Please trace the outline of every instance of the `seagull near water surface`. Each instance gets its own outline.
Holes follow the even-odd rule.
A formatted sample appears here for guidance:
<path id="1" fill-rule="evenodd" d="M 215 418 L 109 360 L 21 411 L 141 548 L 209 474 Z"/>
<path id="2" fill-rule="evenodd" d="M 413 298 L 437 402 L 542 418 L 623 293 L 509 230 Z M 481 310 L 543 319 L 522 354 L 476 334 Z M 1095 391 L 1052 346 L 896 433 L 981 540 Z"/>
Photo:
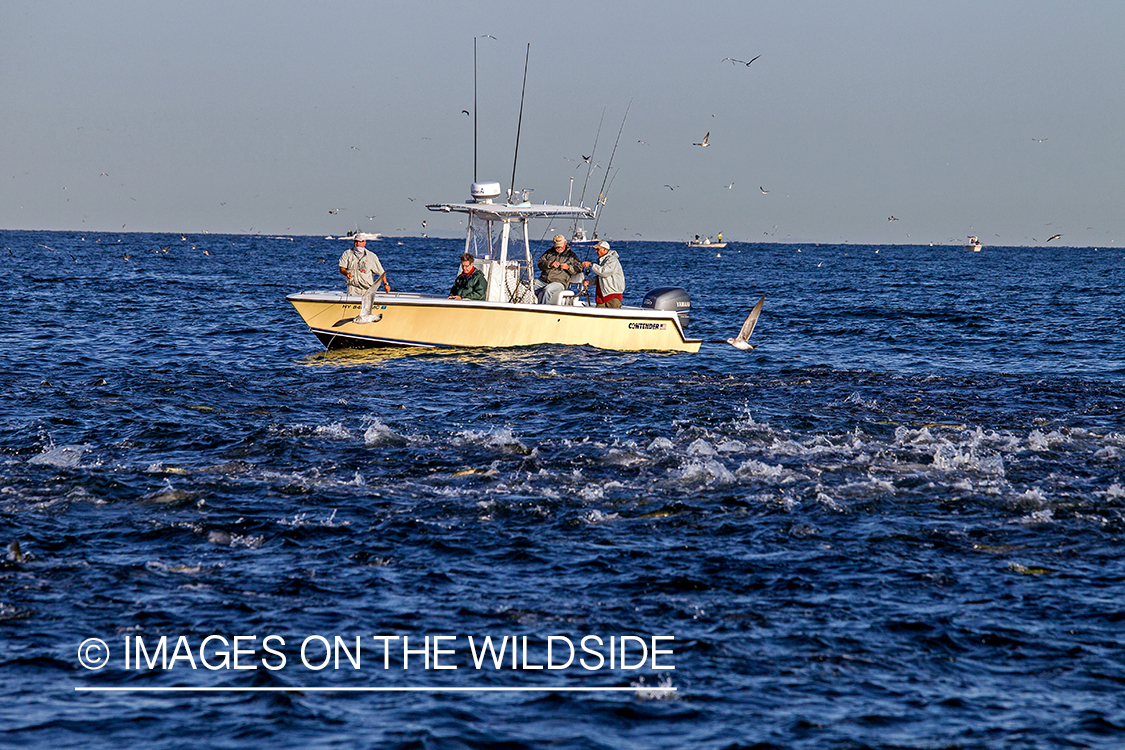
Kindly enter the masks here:
<path id="1" fill-rule="evenodd" d="M 748 315 L 736 337 L 724 340 L 739 350 L 745 351 L 749 351 L 757 346 L 749 344 L 748 341 L 753 332 L 762 309 L 765 295 L 763 295 Z"/>

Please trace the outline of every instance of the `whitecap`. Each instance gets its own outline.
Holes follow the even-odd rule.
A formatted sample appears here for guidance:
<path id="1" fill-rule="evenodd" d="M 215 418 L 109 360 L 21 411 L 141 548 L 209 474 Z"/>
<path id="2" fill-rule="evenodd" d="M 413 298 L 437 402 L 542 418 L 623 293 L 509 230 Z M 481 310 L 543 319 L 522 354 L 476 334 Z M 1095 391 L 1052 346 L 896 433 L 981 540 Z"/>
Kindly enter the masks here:
<path id="1" fill-rule="evenodd" d="M 689 483 L 699 483 L 707 485 L 723 485 L 737 482 L 735 475 L 721 463 L 715 460 L 707 460 L 700 462 L 691 462 L 682 467 L 678 473 L 679 478 Z"/>
<path id="2" fill-rule="evenodd" d="M 406 442 L 404 438 L 382 422 L 377 418 L 371 417 L 364 434 L 364 442 L 366 447 L 373 447 L 383 445 L 389 445 L 402 444 Z"/>
<path id="3" fill-rule="evenodd" d="M 669 451 L 674 449 L 674 445 L 670 439 L 663 437 L 657 437 L 649 444 L 648 449 L 650 451 Z"/>
<path id="4" fill-rule="evenodd" d="M 53 447 L 29 459 L 28 464 L 45 465 L 50 465 L 62 468 L 72 468 L 78 466 L 82 454 L 90 448 L 86 445 L 64 445 Z"/>
<path id="5" fill-rule="evenodd" d="M 724 453 L 743 452 L 747 450 L 746 444 L 739 440 L 733 439 L 728 439 L 719 444 L 716 448 L 720 453 Z"/>
<path id="6" fill-rule="evenodd" d="M 1037 452 L 1045 452 L 1057 447 L 1064 446 L 1072 442 L 1069 437 L 1057 431 L 1052 431 L 1045 434 L 1038 430 L 1032 430 L 1027 439 L 1028 449 Z"/>
<path id="7" fill-rule="evenodd" d="M 615 513 L 608 513 L 595 509 L 590 509 L 579 516 L 582 521 L 588 524 L 593 525 L 599 524 L 619 519 L 619 514 Z"/>
<path id="8" fill-rule="evenodd" d="M 331 514 L 327 519 L 320 520 L 313 518 L 311 514 L 307 512 L 296 513 L 292 518 L 283 518 L 278 521 L 279 525 L 292 527 L 315 526 L 325 528 L 333 528 L 350 526 L 350 521 L 344 521 L 338 522 L 334 520 L 338 511 L 334 508 Z"/>
<path id="9" fill-rule="evenodd" d="M 1032 525 L 1049 524 L 1054 522 L 1053 513 L 1052 509 L 1042 509 L 1034 511 L 1018 520 L 1018 523 L 1026 525 Z"/>
<path id="10" fill-rule="evenodd" d="M 844 404 L 856 404 L 872 410 L 876 408 L 878 404 L 877 400 L 863 400 L 858 393 L 854 392 L 843 401 Z"/>
<path id="11" fill-rule="evenodd" d="M 331 424 L 316 426 L 314 431 L 316 435 L 329 437 L 335 439 L 350 439 L 352 436 L 349 430 L 340 422 L 336 422 Z"/>
<path id="12" fill-rule="evenodd" d="M 510 428 L 502 428 L 485 431 L 467 430 L 456 433 L 454 440 L 455 444 L 473 444 L 523 454 L 530 453 L 529 449 L 518 439 L 514 436 Z"/>
<path id="13" fill-rule="evenodd" d="M 901 444 L 931 444 L 937 441 L 930 432 L 929 427 L 924 427 L 918 430 L 913 430 L 901 426 L 896 428 L 895 433 L 895 442 Z"/>
<path id="14" fill-rule="evenodd" d="M 846 509 L 825 493 L 819 492 L 816 498 L 816 502 L 823 507 L 834 512 L 844 513 Z"/>
<path id="15" fill-rule="evenodd" d="M 1108 499 L 1115 499 L 1120 500 L 1125 499 L 1125 488 L 1115 482 L 1106 490 L 1102 494 Z"/>
<path id="16" fill-rule="evenodd" d="M 774 465 L 770 465 L 755 459 L 748 459 L 741 464 L 735 472 L 738 477 L 758 477 L 770 479 L 780 479 L 785 475 L 785 471 L 780 464 Z"/>
<path id="17" fill-rule="evenodd" d="M 636 681 L 630 683 L 630 686 L 636 689 L 636 698 L 639 700 L 652 700 L 673 699 L 677 697 L 676 692 L 672 691 L 673 686 L 671 676 L 666 673 L 660 676 L 659 683 L 651 686 L 646 686 L 644 676 L 639 677 Z"/>
<path id="18" fill-rule="evenodd" d="M 702 456 L 713 456 L 717 454 L 711 443 L 700 438 L 692 442 L 688 447 L 687 451 L 689 455 Z"/>

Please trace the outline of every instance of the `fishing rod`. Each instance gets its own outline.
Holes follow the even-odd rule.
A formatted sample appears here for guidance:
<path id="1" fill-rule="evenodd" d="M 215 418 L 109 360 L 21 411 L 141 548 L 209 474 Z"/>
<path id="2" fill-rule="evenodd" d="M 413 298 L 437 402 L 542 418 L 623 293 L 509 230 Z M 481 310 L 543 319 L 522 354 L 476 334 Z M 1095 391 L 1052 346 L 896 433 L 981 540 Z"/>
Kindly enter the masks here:
<path id="1" fill-rule="evenodd" d="M 612 163 L 629 111 L 631 108 L 632 99 L 630 99 L 614 146 L 611 152 L 611 156 L 606 168 L 606 173 L 603 180 L 602 189 L 599 194 L 598 199 L 599 206 L 607 196 L 606 191 L 606 184 L 610 177 L 610 171 Z M 598 223 L 600 219 L 601 212 L 597 210 L 595 219 L 594 230 L 595 238 Z"/>
<path id="2" fill-rule="evenodd" d="M 526 84 L 530 47 L 530 43 L 528 43 L 525 58 L 525 67 L 523 81 L 523 89 L 521 93 L 521 102 L 517 127 L 517 135 L 515 145 L 515 151 L 513 159 L 513 171 L 509 191 L 509 204 L 511 204 L 515 194 L 515 186 L 516 166 L 518 155 L 519 140 L 522 127 L 522 114 L 526 89 Z"/>
<path id="3" fill-rule="evenodd" d="M 473 110 L 473 134 L 474 169 L 473 180 L 476 184 L 478 175 L 477 164 L 477 156 L 478 152 L 477 143 L 478 138 L 477 115 L 478 110 L 477 103 L 477 38 L 474 36 L 474 87 Z"/>
<path id="4" fill-rule="evenodd" d="M 599 197 L 599 205 L 603 205 L 607 202 L 609 189 L 612 187 L 612 183 L 620 169 L 619 167 L 618 170 L 614 171 L 613 176 L 609 178 L 609 182 L 605 189 L 605 194 Z M 597 226 L 600 219 L 600 210 L 596 215 L 594 227 L 593 228 L 594 236 L 597 237 Z"/>
<path id="5" fill-rule="evenodd" d="M 597 143 L 598 143 L 606 109 L 604 106 L 596 133 L 594 145 L 589 158 L 587 161 L 588 167 L 579 200 L 579 205 L 583 205 L 584 196 L 593 168 L 593 158 L 596 154 Z M 578 226 L 579 219 L 576 218 L 572 224 L 571 235 L 572 237 L 576 235 Z"/>

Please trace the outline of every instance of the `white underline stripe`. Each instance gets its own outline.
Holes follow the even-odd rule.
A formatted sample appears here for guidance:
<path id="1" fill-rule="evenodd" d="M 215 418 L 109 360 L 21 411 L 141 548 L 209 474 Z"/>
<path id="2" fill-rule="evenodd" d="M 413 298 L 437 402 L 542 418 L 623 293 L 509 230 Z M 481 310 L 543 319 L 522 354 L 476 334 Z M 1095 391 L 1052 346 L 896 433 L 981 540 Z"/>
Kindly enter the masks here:
<path id="1" fill-rule="evenodd" d="M 330 687 L 322 686 L 290 687 L 113 687 L 75 686 L 74 691 L 95 692 L 677 692 L 677 687 L 492 687 L 430 687 L 416 686 L 394 687 Z"/>

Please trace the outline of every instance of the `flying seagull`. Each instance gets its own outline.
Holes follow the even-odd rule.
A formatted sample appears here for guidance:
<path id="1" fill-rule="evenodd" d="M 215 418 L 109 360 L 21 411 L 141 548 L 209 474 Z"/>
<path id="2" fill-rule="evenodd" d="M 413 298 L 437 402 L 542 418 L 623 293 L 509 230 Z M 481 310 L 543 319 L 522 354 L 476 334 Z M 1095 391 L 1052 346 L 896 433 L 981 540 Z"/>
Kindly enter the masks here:
<path id="1" fill-rule="evenodd" d="M 1045 241 L 1049 242 L 1053 240 L 1061 238 L 1062 234 L 1054 234 Z"/>
<path id="2" fill-rule="evenodd" d="M 898 218 L 892 215 L 889 218 L 888 216 L 888 221 L 895 221 L 899 220 Z"/>
<path id="3" fill-rule="evenodd" d="M 745 351 L 752 350 L 757 345 L 751 345 L 747 342 L 753 332 L 762 309 L 765 295 L 763 295 L 754 307 L 744 322 L 738 334 L 735 338 L 726 339 L 726 342 L 738 349 Z"/>
<path id="4" fill-rule="evenodd" d="M 1046 138 L 1042 139 L 1040 139 L 1032 138 L 1032 140 L 1036 142 L 1041 143 L 1049 139 Z"/>
<path id="5" fill-rule="evenodd" d="M 757 59 L 762 56 L 760 54 L 753 58 L 748 62 L 727 57 L 728 58 L 723 58 L 722 62 L 729 61 L 733 64 L 743 64 L 748 67 Z"/>
<path id="6" fill-rule="evenodd" d="M 709 136 L 709 131 L 700 143 L 693 143 L 693 145 L 704 147 L 708 146 Z"/>
<path id="7" fill-rule="evenodd" d="M 665 184 L 664 186 L 674 191 L 678 186 L 673 186 L 669 184 Z"/>
<path id="8" fill-rule="evenodd" d="M 764 194 L 768 194 L 769 191 L 765 190 L 764 187 L 760 186 L 760 191 Z"/>
<path id="9" fill-rule="evenodd" d="M 467 116 L 471 115 L 470 114 L 470 112 L 466 109 L 461 110 L 461 112 Z"/>

